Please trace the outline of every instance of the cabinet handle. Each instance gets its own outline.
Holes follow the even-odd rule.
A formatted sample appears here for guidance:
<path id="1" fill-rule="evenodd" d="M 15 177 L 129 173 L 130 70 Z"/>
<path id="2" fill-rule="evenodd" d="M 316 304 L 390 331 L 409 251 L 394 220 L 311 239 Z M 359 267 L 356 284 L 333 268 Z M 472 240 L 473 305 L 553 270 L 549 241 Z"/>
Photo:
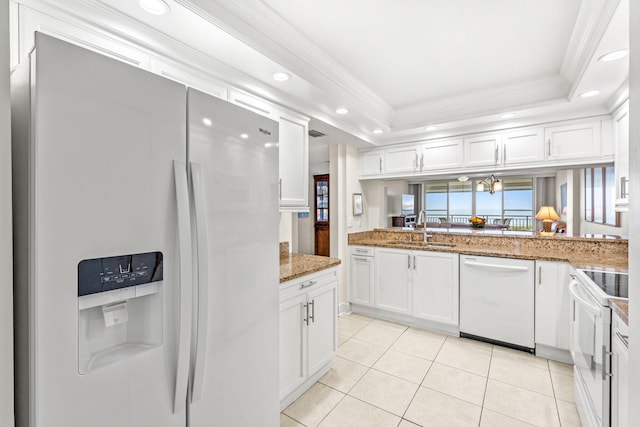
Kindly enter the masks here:
<path id="1" fill-rule="evenodd" d="M 422 153 L 420 159 L 420 170 L 422 171 L 424 164 L 424 153 Z"/>
<path id="2" fill-rule="evenodd" d="M 309 303 L 311 306 L 312 312 L 310 318 L 313 324 L 314 322 L 315 324 L 315 300 L 313 300 Z"/>
<path id="3" fill-rule="evenodd" d="M 382 159 L 380 156 L 379 161 L 379 170 L 381 174 L 382 172 Z"/>
<path id="4" fill-rule="evenodd" d="M 308 304 L 304 304 L 303 306 L 305 309 L 305 316 L 306 316 L 303 320 L 306 324 L 308 327 L 309 323 L 309 309 Z"/>
<path id="5" fill-rule="evenodd" d="M 282 178 L 280 178 L 279 181 L 279 199 L 282 200 Z"/>
<path id="6" fill-rule="evenodd" d="M 416 257 L 414 254 L 413 259 L 413 269 L 415 272 L 416 268 Z"/>
<path id="7" fill-rule="evenodd" d="M 368 253 L 368 250 L 367 249 L 363 249 L 357 248 L 356 247 L 355 252 L 362 253 Z"/>
<path id="8" fill-rule="evenodd" d="M 499 148 L 497 144 L 496 144 L 494 152 L 494 158 L 496 164 L 498 161 L 499 152 Z"/>
<path id="9" fill-rule="evenodd" d="M 353 259 L 357 261 L 368 262 L 368 258 L 360 257 L 354 257 Z"/>
<path id="10" fill-rule="evenodd" d="M 548 148 L 547 153 L 548 156 L 551 156 L 551 140 L 549 137 L 547 144 Z"/>
<path id="11" fill-rule="evenodd" d="M 542 282 L 541 282 L 542 266 L 539 266 L 538 269 L 538 283 L 540 286 Z"/>
<path id="12" fill-rule="evenodd" d="M 316 284 L 318 282 L 313 280 L 306 283 L 302 283 L 300 286 L 300 289 L 302 289 L 310 287 Z"/>
<path id="13" fill-rule="evenodd" d="M 620 197 L 624 199 L 625 198 L 629 196 L 627 186 L 629 181 L 627 177 L 621 177 L 620 180 L 620 189 L 621 187 L 620 193 Z"/>
<path id="14" fill-rule="evenodd" d="M 506 164 L 507 158 L 507 149 L 506 142 L 503 146 L 503 158 L 502 163 L 505 164 Z"/>
<path id="15" fill-rule="evenodd" d="M 411 269 L 411 255 L 407 255 L 408 257 L 408 267 L 406 268 Z"/>
<path id="16" fill-rule="evenodd" d="M 419 165 L 419 159 L 417 151 L 415 153 L 415 169 L 418 169 Z"/>
<path id="17" fill-rule="evenodd" d="M 613 353 L 606 350 L 606 345 L 602 345 L 602 380 L 605 381 L 607 377 L 612 377 L 613 375 L 609 370 L 607 367 L 609 365 L 610 368 L 610 363 L 607 364 L 607 357 L 613 354 Z"/>
<path id="18" fill-rule="evenodd" d="M 621 334 L 619 331 L 616 331 L 616 336 L 622 341 L 625 346 L 626 347 L 628 348 L 629 341 L 628 340 L 629 337 L 630 336 Z"/>

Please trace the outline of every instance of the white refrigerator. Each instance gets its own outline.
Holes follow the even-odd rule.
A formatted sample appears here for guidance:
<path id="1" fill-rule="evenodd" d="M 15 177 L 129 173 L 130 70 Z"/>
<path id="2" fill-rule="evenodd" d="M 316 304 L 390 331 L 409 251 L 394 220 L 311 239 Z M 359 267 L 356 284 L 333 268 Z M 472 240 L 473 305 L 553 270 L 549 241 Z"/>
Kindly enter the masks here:
<path id="1" fill-rule="evenodd" d="M 18 427 L 275 426 L 279 424 L 278 375 L 278 123 L 161 77 L 42 34 L 36 34 L 36 47 L 12 76 L 16 369 L 16 415 Z"/>

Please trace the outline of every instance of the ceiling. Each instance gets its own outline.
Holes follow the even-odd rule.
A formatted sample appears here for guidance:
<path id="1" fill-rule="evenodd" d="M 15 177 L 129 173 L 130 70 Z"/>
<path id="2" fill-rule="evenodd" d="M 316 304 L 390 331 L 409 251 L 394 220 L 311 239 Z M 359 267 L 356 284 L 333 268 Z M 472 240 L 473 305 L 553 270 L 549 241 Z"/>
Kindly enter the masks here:
<path id="1" fill-rule="evenodd" d="M 168 57 L 181 57 L 182 61 L 197 64 L 196 69 L 225 82 L 301 112 L 352 135 L 357 146 L 369 146 L 433 138 L 473 130 L 517 126 L 546 121 L 609 113 L 627 93 L 628 57 L 607 64 L 596 60 L 604 53 L 629 47 L 628 0 L 404 0 L 398 3 L 385 0 L 166 0 L 171 12 L 163 16 L 148 15 L 134 1 L 108 0 L 17 0 L 39 8 L 64 9 L 68 13 L 91 20 L 126 40 Z M 272 80 L 275 71 L 286 71 L 293 77 L 285 83 Z M 600 90 L 600 94 L 589 99 L 577 96 L 587 90 Z M 509 120 L 501 118 L 506 111 L 517 115 Z M 350 110 L 342 115 L 336 113 L 338 106 Z M 425 126 L 437 126 L 436 130 L 425 130 Z"/>

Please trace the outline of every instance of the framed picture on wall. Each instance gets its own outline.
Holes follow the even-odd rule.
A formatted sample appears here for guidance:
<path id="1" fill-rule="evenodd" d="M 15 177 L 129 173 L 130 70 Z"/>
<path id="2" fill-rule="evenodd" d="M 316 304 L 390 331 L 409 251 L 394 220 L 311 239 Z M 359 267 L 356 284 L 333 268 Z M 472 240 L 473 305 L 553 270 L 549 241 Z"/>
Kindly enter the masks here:
<path id="1" fill-rule="evenodd" d="M 353 196 L 353 216 L 358 216 L 363 214 L 363 210 L 362 195 L 361 193 L 354 193 Z"/>

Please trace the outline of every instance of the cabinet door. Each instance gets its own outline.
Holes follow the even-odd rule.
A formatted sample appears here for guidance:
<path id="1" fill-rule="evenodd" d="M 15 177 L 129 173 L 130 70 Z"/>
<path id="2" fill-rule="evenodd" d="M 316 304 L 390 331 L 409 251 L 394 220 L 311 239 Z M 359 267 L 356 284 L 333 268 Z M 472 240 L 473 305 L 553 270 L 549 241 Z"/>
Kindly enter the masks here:
<path id="1" fill-rule="evenodd" d="M 587 123 L 577 124 L 545 128 L 545 138 L 548 160 L 566 160 L 590 158 L 599 158 L 601 154 L 601 126 L 600 122 L 591 122 Z"/>
<path id="2" fill-rule="evenodd" d="M 535 279 L 536 287 L 535 322 L 535 343 L 569 351 L 569 296 L 568 292 L 569 266 L 565 263 L 542 261 L 536 261 Z"/>
<path id="3" fill-rule="evenodd" d="M 497 165 L 500 161 L 499 145 L 500 141 L 500 134 L 489 134 L 464 139 L 465 166 L 488 166 Z"/>
<path id="4" fill-rule="evenodd" d="M 372 300 L 374 277 L 374 257 L 368 257 L 360 256 L 353 254 L 355 255 L 351 255 L 351 281 L 349 301 L 353 303 L 368 306 L 372 306 Z"/>
<path id="5" fill-rule="evenodd" d="M 307 375 L 306 367 L 303 362 L 306 360 L 306 330 L 307 328 L 305 320 L 306 316 L 306 295 L 299 296 L 285 301 L 280 304 L 279 344 L 279 381 L 280 399 L 284 398 L 301 384 L 303 383 Z"/>
<path id="6" fill-rule="evenodd" d="M 451 325 L 458 325 L 458 307 L 459 259 L 458 254 L 414 251 L 413 256 L 413 266 L 414 270 L 412 302 L 413 316 L 420 318 Z"/>
<path id="7" fill-rule="evenodd" d="M 280 111 L 278 115 L 279 127 L 279 150 L 280 190 L 280 207 L 304 210 L 308 210 L 308 195 L 309 191 L 308 184 L 308 121 Z"/>
<path id="8" fill-rule="evenodd" d="M 361 157 L 361 161 L 362 165 L 361 172 L 363 176 L 381 175 L 383 167 L 383 151 L 369 151 L 362 153 Z"/>
<path id="9" fill-rule="evenodd" d="M 327 363 L 331 361 L 335 354 L 337 349 L 337 281 L 330 284 L 311 291 L 307 294 L 308 316 L 308 372 L 311 376 Z"/>
<path id="10" fill-rule="evenodd" d="M 628 396 L 629 392 L 628 373 L 628 344 L 623 339 L 628 337 L 623 337 L 627 333 L 617 329 L 614 325 L 622 321 L 615 315 L 612 327 L 612 367 L 611 390 L 611 427 L 626 427 L 629 425 L 628 420 Z"/>
<path id="11" fill-rule="evenodd" d="M 409 297 L 409 287 L 410 273 L 412 266 L 412 260 L 410 251 L 399 250 L 380 248 L 376 248 L 375 263 L 375 281 L 374 304 L 376 308 L 402 313 L 410 314 Z"/>
<path id="12" fill-rule="evenodd" d="M 428 171 L 455 168 L 463 166 L 463 139 L 451 139 L 449 140 L 428 143 L 422 144 L 421 163 L 421 171 Z"/>
<path id="13" fill-rule="evenodd" d="M 529 128 L 510 132 L 506 132 L 503 136 L 502 161 L 504 165 L 524 163 L 544 162 L 544 132 L 542 128 Z"/>
<path id="14" fill-rule="evenodd" d="M 384 159 L 384 173 L 387 174 L 406 173 L 415 172 L 419 167 L 419 161 L 418 148 L 411 146 L 413 147 L 404 147 L 389 149 L 385 150 Z"/>

